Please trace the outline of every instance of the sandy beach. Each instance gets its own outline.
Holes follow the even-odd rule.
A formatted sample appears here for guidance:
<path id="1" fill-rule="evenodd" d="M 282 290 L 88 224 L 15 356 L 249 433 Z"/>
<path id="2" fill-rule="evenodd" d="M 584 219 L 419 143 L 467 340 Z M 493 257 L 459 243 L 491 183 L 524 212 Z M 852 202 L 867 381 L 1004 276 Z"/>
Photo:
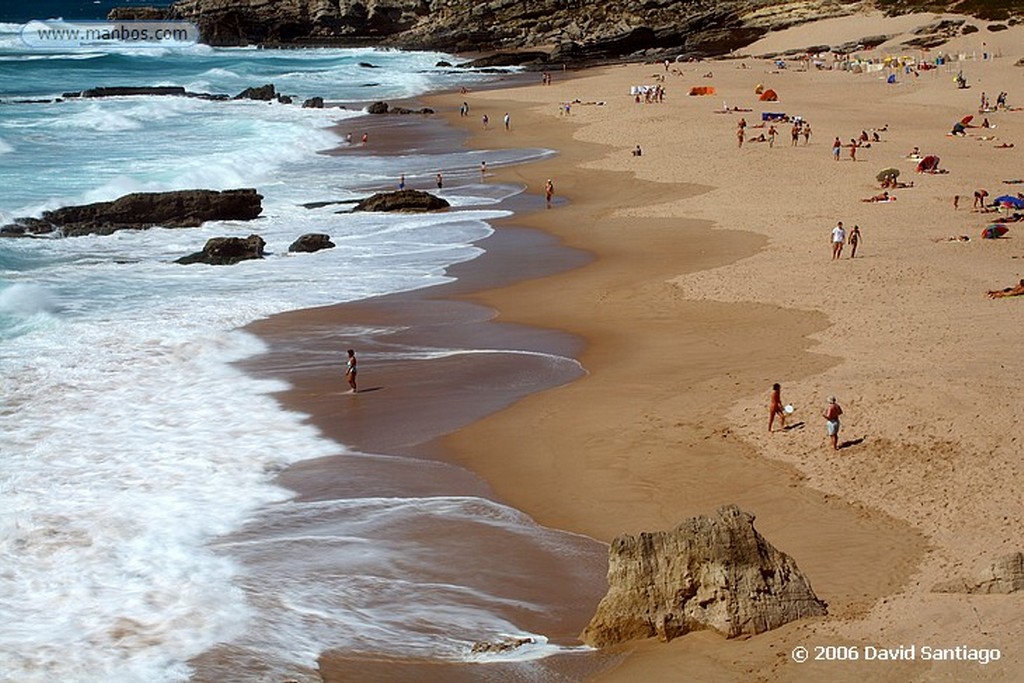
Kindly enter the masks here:
<path id="1" fill-rule="evenodd" d="M 450 437 L 446 444 L 508 500 L 545 524 L 611 540 L 617 533 L 669 528 L 685 517 L 733 501 L 756 514 L 763 534 L 799 561 L 832 615 L 734 644 L 703 633 L 666 645 L 644 642 L 607 680 L 670 679 L 678 670 L 701 671 L 701 679 L 806 680 L 811 677 L 887 680 L 1014 680 L 1024 668 L 1019 650 L 1021 597 L 938 594 L 931 588 L 941 580 L 975 576 L 993 557 L 1021 549 L 1021 308 L 1014 299 L 988 300 L 985 291 L 1014 285 L 1024 269 L 1016 239 L 980 240 L 993 215 L 971 212 L 973 190 L 1016 194 L 1022 187 L 1001 182 L 1020 178 L 1024 112 L 978 113 L 981 95 L 1009 91 L 1012 106 L 1021 84 L 1021 30 L 992 33 L 982 30 L 942 49 L 974 59 L 885 83 L 887 72 L 852 74 L 750 58 L 689 64 L 616 66 L 532 87 L 441 98 L 448 110 L 469 101 L 477 147 L 550 145 L 561 153 L 555 160 L 496 174 L 525 183 L 537 194 L 549 176 L 568 203 L 527 219 L 575 247 L 596 253 L 594 265 L 477 297 L 500 311 L 499 319 L 567 330 L 588 340 L 581 359 L 589 375 L 563 388 L 535 395 Z M 1000 662 L 794 663 L 784 655 L 798 644 L 1002 648 Z M 772 35 L 745 52 L 752 55 L 882 33 L 899 35 L 871 55 L 922 53 L 893 47 L 932 15 L 886 20 L 878 16 L 837 19 Z M 787 125 L 772 148 L 765 142 L 735 147 L 737 119 L 759 124 L 761 111 L 782 111 L 809 120 L 814 135 L 791 148 Z M 856 259 L 829 260 L 830 231 L 837 221 L 860 226 L 863 237 Z M 766 433 L 768 391 L 776 380 L 796 411 L 786 432 Z M 840 451 L 828 450 L 821 411 L 832 394 L 845 409 Z M 893 190 L 894 203 L 862 202 L 881 192 L 874 175 L 889 166 L 915 186 Z M 877 129 L 882 140 L 834 162 L 830 142 Z M 629 95 L 631 85 L 653 84 L 662 75 L 669 94 L 663 104 L 636 104 Z M 947 174 L 916 174 L 912 148 L 939 156 Z M 970 128 L 966 137 L 947 137 L 953 123 L 971 113 L 996 128 Z M 780 102 L 760 103 L 753 91 L 759 82 L 780 92 Z M 686 97 L 690 86 L 713 84 L 715 97 Z M 952 77 L 962 67 L 971 87 L 957 90 Z M 725 104 L 751 111 L 716 114 Z M 495 125 L 509 111 L 513 130 Z M 560 102 L 579 102 L 562 116 Z"/>
<path id="2" fill-rule="evenodd" d="M 1024 145 L 1024 110 L 978 113 L 980 97 L 1008 90 L 1011 107 L 1024 103 L 1023 30 L 978 33 L 953 40 L 943 51 L 977 58 L 885 82 L 888 71 L 857 73 L 787 64 L 785 69 L 755 55 L 885 33 L 895 37 L 870 55 L 923 55 L 895 47 L 933 15 L 886 19 L 875 15 L 832 20 L 772 34 L 735 59 L 695 63 L 617 66 L 554 76 L 553 84 L 433 96 L 426 101 L 481 149 L 541 147 L 559 150 L 551 160 L 490 170 L 487 181 L 526 184 L 536 210 L 512 221 L 552 236 L 554 243 L 507 251 L 503 267 L 444 294 L 464 317 L 514 329 L 524 343 L 577 356 L 586 374 L 546 391 L 521 396 L 502 384 L 501 367 L 433 370 L 432 378 L 470 388 L 453 396 L 451 421 L 421 420 L 417 403 L 374 404 L 373 421 L 336 398 L 335 379 L 316 374 L 335 359 L 323 355 L 283 375 L 296 387 L 281 400 L 311 415 L 315 425 L 350 445 L 399 450 L 414 442 L 432 457 L 466 466 L 498 497 L 544 525 L 609 542 L 620 533 L 671 528 L 685 518 L 731 502 L 756 515 L 759 531 L 798 562 L 830 614 L 736 642 L 699 632 L 666 644 L 650 641 L 614 648 L 597 679 L 612 680 L 1018 680 L 1023 671 L 1021 595 L 972 596 L 933 592 L 936 582 L 975 575 L 994 557 L 1022 549 L 1021 385 L 1024 300 L 985 297 L 1024 278 L 1017 228 L 998 241 L 979 238 L 996 214 L 971 211 L 973 191 L 984 187 L 993 196 L 1018 193 Z M 795 646 L 891 647 L 997 648 L 1002 658 L 992 663 L 933 661 L 792 661 Z M 426 314 L 420 305 L 385 308 L 369 304 L 288 315 L 254 328 L 273 340 L 290 336 L 301 347 L 301 325 L 342 316 L 370 322 Z M 803 116 L 814 134 L 792 147 L 785 123 L 776 142 L 736 142 L 737 120 L 746 118 L 748 140 L 762 132 L 761 111 Z M 838 220 L 864 235 L 855 258 L 830 259 L 830 232 Z M 767 433 L 767 397 L 774 381 L 795 409 L 786 430 Z M 284 482 L 309 496 L 331 467 L 320 462 L 285 474 Z M 377 662 L 373 680 L 430 680 L 418 664 Z M 831 394 L 845 410 L 838 451 L 829 448 L 822 412 Z M 863 202 L 881 191 L 875 175 L 893 166 L 912 187 L 890 189 L 896 202 Z M 663 79 L 667 94 L 663 104 L 635 103 L 629 88 Z M 832 138 L 848 142 L 863 131 L 878 132 L 880 140 L 833 160 Z M 916 174 L 912 148 L 940 157 L 944 174 Z M 947 137 L 953 123 L 971 113 L 995 128 L 969 128 L 965 137 Z M 324 658 L 324 680 L 355 680 L 345 663 Z M 761 103 L 753 91 L 759 83 L 779 92 L 779 102 Z M 578 604 L 559 624 L 567 630 L 586 623 Z M 391 377 L 365 380 L 398 387 L 408 375 L 399 367 Z M 545 210 L 542 187 L 550 177 L 556 190 L 553 207 Z M 687 97 L 691 85 L 716 87 L 712 97 Z M 569 248 L 556 266 L 545 262 L 558 243 Z M 953 78 L 962 67 L 971 87 L 957 90 Z"/>

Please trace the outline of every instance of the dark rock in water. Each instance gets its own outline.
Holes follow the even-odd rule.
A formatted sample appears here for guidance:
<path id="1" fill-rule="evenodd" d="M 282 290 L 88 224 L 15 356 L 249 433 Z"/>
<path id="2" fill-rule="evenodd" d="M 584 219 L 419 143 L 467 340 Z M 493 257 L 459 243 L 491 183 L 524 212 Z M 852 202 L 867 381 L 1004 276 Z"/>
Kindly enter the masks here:
<path id="1" fill-rule="evenodd" d="M 333 248 L 336 246 L 327 234 L 310 233 L 301 236 L 290 245 L 288 249 L 289 252 L 299 252 L 310 253 L 325 249 Z"/>
<path id="2" fill-rule="evenodd" d="M 359 62 L 358 65 L 359 66 L 363 68 L 367 68 L 374 69 L 380 68 L 379 66 L 366 62 Z"/>
<path id="3" fill-rule="evenodd" d="M 277 101 L 281 104 L 293 104 L 293 99 L 291 96 L 278 94 Z"/>
<path id="4" fill-rule="evenodd" d="M 315 108 L 319 109 L 324 107 L 324 101 L 322 97 L 317 96 L 305 100 L 302 105 L 303 108 Z"/>
<path id="5" fill-rule="evenodd" d="M 655 635 L 665 642 L 694 630 L 713 629 L 728 638 L 761 633 L 800 618 L 826 615 L 826 604 L 818 599 L 793 559 L 773 547 L 753 526 L 754 517 L 735 506 L 724 506 L 712 517 L 701 516 L 688 519 L 669 532 L 647 532 L 616 537 L 609 548 L 608 591 L 598 606 L 596 614 L 581 635 L 582 641 L 597 648 Z"/>
<path id="6" fill-rule="evenodd" d="M 155 86 L 153 87 L 100 87 L 84 90 L 77 94 L 67 93 L 64 97 L 71 97 L 78 96 L 84 98 L 93 98 L 123 96 L 186 96 L 187 92 L 184 87 L 176 86 Z"/>
<path id="7" fill-rule="evenodd" d="M 990 24 L 986 26 L 987 30 L 991 32 L 996 32 L 1008 30 L 1009 27 L 1005 24 L 997 23 L 995 24 Z"/>
<path id="8" fill-rule="evenodd" d="M 111 20 L 128 21 L 160 21 L 174 18 L 169 7 L 134 6 L 136 7 L 115 7 L 108 13 L 107 18 Z"/>
<path id="9" fill-rule="evenodd" d="M 202 251 L 177 259 L 175 263 L 183 264 L 204 263 L 212 265 L 231 265 L 244 260 L 262 259 L 264 255 L 265 241 L 258 235 L 253 234 L 246 238 L 228 237 L 222 237 L 212 238 L 207 241 Z"/>
<path id="10" fill-rule="evenodd" d="M 967 35 L 979 32 L 980 30 L 976 25 L 970 24 L 965 24 L 962 29 L 961 32 L 962 35 Z"/>
<path id="11" fill-rule="evenodd" d="M 257 87 L 251 87 L 247 88 L 237 95 L 231 98 L 237 100 L 242 99 L 246 99 L 262 101 L 271 101 L 277 97 L 275 86 L 272 83 Z"/>
<path id="12" fill-rule="evenodd" d="M 440 68 L 449 68 L 453 66 L 452 64 L 444 60 L 443 60 L 436 62 L 435 67 Z"/>
<path id="13" fill-rule="evenodd" d="M 361 201 L 354 207 L 353 211 L 377 211 L 422 212 L 439 210 L 450 206 L 449 202 L 426 192 L 415 190 L 401 190 L 397 191 L 378 193 Z"/>
<path id="14" fill-rule="evenodd" d="M 528 644 L 533 644 L 536 642 L 534 638 L 528 637 L 521 638 L 517 637 L 507 637 L 497 641 L 479 641 L 473 644 L 471 648 L 471 653 L 502 653 L 514 650 Z"/>
<path id="15" fill-rule="evenodd" d="M 387 114 L 389 110 L 389 105 L 385 102 L 380 101 L 372 104 L 367 107 L 366 111 L 370 114 Z"/>
<path id="16" fill-rule="evenodd" d="M 250 220 L 259 216 L 262 210 L 261 197 L 254 188 L 221 191 L 192 190 L 152 193 L 132 193 L 113 201 L 66 207 L 44 212 L 41 219 L 28 218 L 18 219 L 12 224 L 0 228 L 1 235 L 43 234 L 58 231 L 67 237 L 91 234 L 107 234 L 126 229 L 144 229 L 156 226 L 171 228 L 200 226 L 203 222 L 214 220 Z"/>

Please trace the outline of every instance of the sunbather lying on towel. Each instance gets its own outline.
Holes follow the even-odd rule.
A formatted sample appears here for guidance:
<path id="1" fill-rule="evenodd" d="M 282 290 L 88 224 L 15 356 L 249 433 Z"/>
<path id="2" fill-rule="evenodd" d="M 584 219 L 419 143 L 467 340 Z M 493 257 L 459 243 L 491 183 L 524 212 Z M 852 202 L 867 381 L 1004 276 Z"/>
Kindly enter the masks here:
<path id="1" fill-rule="evenodd" d="M 999 298 L 1020 296 L 1024 295 L 1024 279 L 1021 279 L 1017 285 L 999 290 L 991 290 L 986 293 L 989 298 Z"/>

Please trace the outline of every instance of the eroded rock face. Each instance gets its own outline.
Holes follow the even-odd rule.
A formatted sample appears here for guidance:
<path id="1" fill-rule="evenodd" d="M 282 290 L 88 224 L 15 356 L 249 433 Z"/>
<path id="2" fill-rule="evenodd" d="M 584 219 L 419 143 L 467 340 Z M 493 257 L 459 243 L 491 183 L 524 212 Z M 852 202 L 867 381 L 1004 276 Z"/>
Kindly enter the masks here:
<path id="1" fill-rule="evenodd" d="M 933 587 L 933 591 L 944 593 L 989 594 L 1008 594 L 1024 590 L 1024 553 L 1017 552 L 995 558 L 974 578 L 959 578 L 937 584 Z"/>
<path id="2" fill-rule="evenodd" d="M 207 241 L 202 251 L 177 259 L 175 263 L 184 264 L 205 263 L 211 265 L 231 265 L 244 260 L 259 259 L 264 258 L 265 241 L 258 235 L 253 234 L 246 238 L 228 237 L 222 237 L 212 238 Z"/>
<path id="3" fill-rule="evenodd" d="M 357 211 L 385 211 L 418 212 L 433 211 L 449 207 L 450 203 L 443 199 L 419 190 L 398 190 L 400 191 L 377 193 L 359 202 L 352 210 Z"/>
<path id="4" fill-rule="evenodd" d="M 290 245 L 288 249 L 289 252 L 297 252 L 310 253 L 325 249 L 333 248 L 336 246 L 327 234 L 323 234 L 309 233 L 301 236 Z"/>
<path id="5" fill-rule="evenodd" d="M 871 4 L 833 0 L 628 0 L 490 0 L 180 0 L 167 9 L 119 8 L 110 14 L 120 19 L 161 17 L 196 22 L 204 42 L 214 45 L 278 44 L 387 45 L 404 48 L 460 52 L 503 50 L 507 52 L 558 45 L 573 46 L 560 51 L 559 61 L 569 58 L 575 63 L 629 58 L 720 55 L 748 45 L 766 33 L 809 21 L 857 13 Z M 921 3 L 893 0 L 886 9 L 891 13 L 919 11 Z M 985 15 L 983 2 L 973 9 L 980 16 Z M 992 20 L 1006 20 L 1009 10 L 1003 11 L 1007 16 L 986 16 Z M 942 11 L 942 1 L 930 9 Z M 944 4 L 952 9 L 953 1 Z"/>
<path id="6" fill-rule="evenodd" d="M 580 639 L 596 648 L 655 635 L 665 642 L 692 631 L 710 629 L 730 638 L 764 632 L 800 618 L 826 615 L 826 604 L 818 599 L 792 558 L 771 546 L 753 527 L 754 517 L 733 505 L 721 508 L 715 517 L 698 516 L 687 520 L 671 531 L 619 536 L 611 543 L 608 576 L 609 589 Z"/>
<path id="7" fill-rule="evenodd" d="M 25 235 L 44 234 L 58 231 L 69 237 L 91 234 L 108 234 L 125 229 L 144 229 L 156 226 L 171 228 L 196 227 L 207 221 L 216 220 L 250 220 L 260 216 L 262 196 L 253 188 L 220 191 L 208 190 L 189 190 L 166 192 L 128 194 L 113 201 L 66 207 L 42 213 L 42 218 L 23 218 L 0 228 L 0 235 Z"/>

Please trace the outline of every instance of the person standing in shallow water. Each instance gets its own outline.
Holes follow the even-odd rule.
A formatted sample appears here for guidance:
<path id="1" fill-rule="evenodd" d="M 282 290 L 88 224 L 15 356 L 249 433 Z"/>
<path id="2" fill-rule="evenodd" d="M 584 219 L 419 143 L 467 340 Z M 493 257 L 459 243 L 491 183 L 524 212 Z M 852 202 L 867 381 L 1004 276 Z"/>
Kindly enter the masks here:
<path id="1" fill-rule="evenodd" d="M 357 393 L 357 360 L 355 352 L 353 349 L 347 349 L 347 356 L 348 356 L 345 368 L 345 376 L 350 387 L 350 393 Z"/>
<path id="2" fill-rule="evenodd" d="M 552 180 L 548 179 L 545 186 L 545 192 L 546 208 L 551 209 L 551 203 L 553 198 L 554 188 Z"/>

